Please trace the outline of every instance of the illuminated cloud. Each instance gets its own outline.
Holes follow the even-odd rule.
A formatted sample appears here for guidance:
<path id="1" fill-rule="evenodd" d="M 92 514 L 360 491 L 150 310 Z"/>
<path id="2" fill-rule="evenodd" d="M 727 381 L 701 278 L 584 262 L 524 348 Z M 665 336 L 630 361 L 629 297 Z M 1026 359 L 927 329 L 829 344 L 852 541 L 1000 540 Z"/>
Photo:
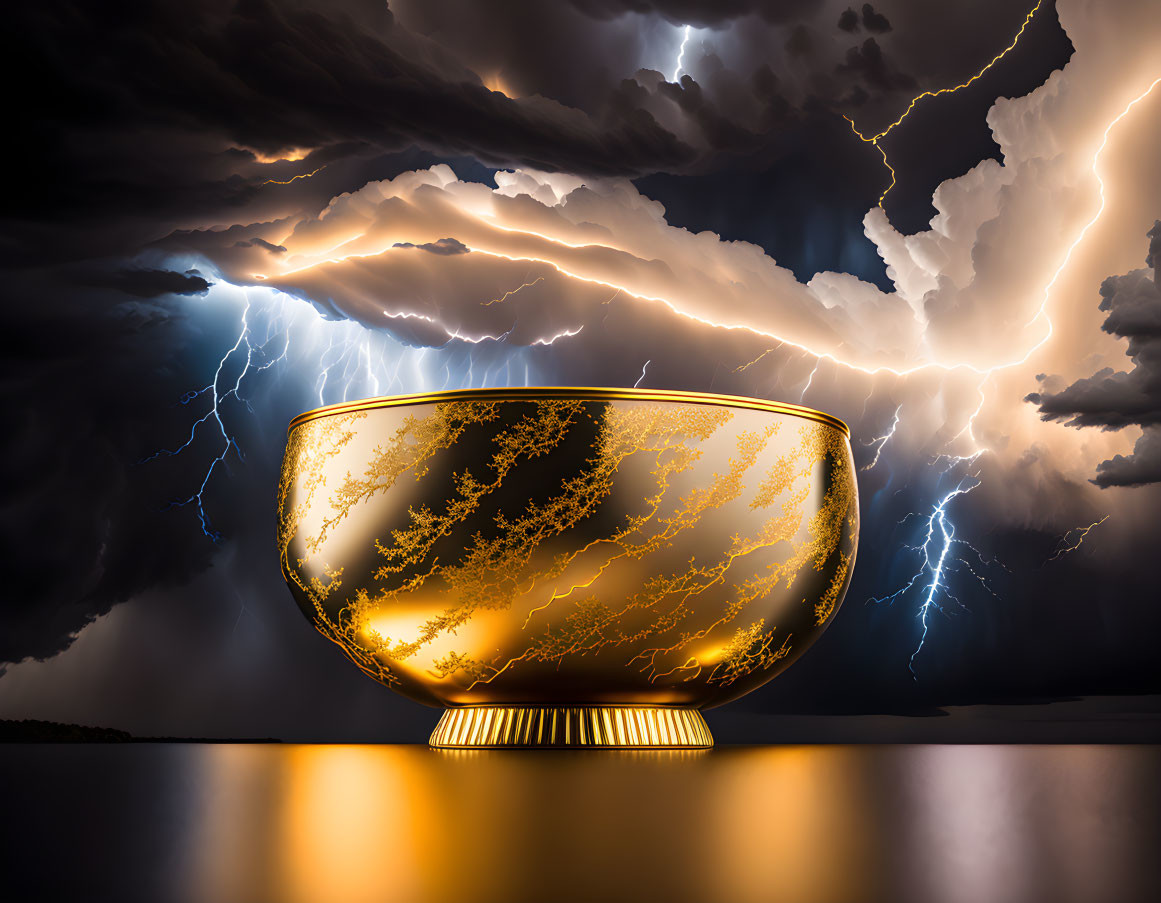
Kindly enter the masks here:
<path id="1" fill-rule="evenodd" d="M 333 200 L 319 215 L 274 227 L 258 226 L 271 242 L 288 250 L 276 257 L 228 232 L 225 247 L 212 248 L 219 232 L 182 239 L 212 255 L 229 280 L 242 285 L 261 273 L 261 283 L 313 299 L 318 303 L 377 328 L 382 307 L 439 318 L 452 330 L 504 332 L 517 320 L 538 333 L 568 328 L 578 316 L 590 316 L 612 291 L 670 310 L 693 323 L 737 329 L 867 369 L 885 366 L 905 369 L 930 363 L 915 314 L 904 300 L 844 274 L 824 273 L 804 286 L 754 244 L 723 241 L 711 233 L 696 234 L 667 224 L 662 207 L 639 193 L 630 183 L 523 171 L 496 173 L 497 188 L 457 180 L 451 168 L 443 165 L 369 185 Z M 493 287 L 522 283 L 531 271 L 545 283 L 502 306 L 488 305 Z M 420 259 L 400 249 L 450 247 L 471 253 Z"/>
<path id="2" fill-rule="evenodd" d="M 1069 426 L 1118 430 L 1128 426 L 1138 426 L 1143 428 L 1131 455 L 1118 455 L 1097 465 L 1096 484 L 1101 486 L 1132 485 L 1161 482 L 1161 291 L 1157 285 L 1156 246 L 1161 243 L 1161 221 L 1157 221 L 1149 235 L 1154 241 L 1148 261 L 1154 268 L 1135 270 L 1125 275 L 1106 279 L 1100 289 L 1100 309 L 1109 312 L 1101 329 L 1128 341 L 1126 353 L 1133 363 L 1133 368 L 1126 372 L 1107 367 L 1060 390 L 1029 394 L 1025 400 L 1036 403 L 1044 419 L 1064 422 Z"/>

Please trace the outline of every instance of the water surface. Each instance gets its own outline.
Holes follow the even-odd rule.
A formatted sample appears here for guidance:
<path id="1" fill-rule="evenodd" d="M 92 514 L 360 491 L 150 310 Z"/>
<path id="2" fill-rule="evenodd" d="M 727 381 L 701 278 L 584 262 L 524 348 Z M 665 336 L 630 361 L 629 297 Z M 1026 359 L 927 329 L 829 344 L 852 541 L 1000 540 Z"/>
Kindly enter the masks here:
<path id="1" fill-rule="evenodd" d="M 0 789 L 5 837 L 0 856 L 6 898 L 281 903 L 561 900 L 768 901 L 967 903 L 1161 900 L 1157 853 L 1161 845 L 1161 767 L 1157 748 L 1096 746 L 835 746 L 725 747 L 706 752 L 440 752 L 413 746 L 230 745 L 167 744 L 0 746 Z"/>

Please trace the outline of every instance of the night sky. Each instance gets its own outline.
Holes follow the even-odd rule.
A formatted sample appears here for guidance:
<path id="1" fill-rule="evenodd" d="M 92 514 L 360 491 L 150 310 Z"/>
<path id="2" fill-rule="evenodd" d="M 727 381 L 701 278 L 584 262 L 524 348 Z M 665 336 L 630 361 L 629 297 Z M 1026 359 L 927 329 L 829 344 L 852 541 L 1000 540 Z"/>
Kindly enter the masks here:
<path id="1" fill-rule="evenodd" d="M 1154 0 L 1041 2 L 884 0 L 873 5 L 813 0 L 562 0 L 558 2 L 129 0 L 118 4 L 22 4 L 10 10 L 6 82 L 12 89 L 0 255 L 4 273 L 4 539 L 8 576 L 0 601 L 0 716 L 103 725 L 146 735 L 344 740 L 423 740 L 435 715 L 366 679 L 306 623 L 284 586 L 274 545 L 274 491 L 289 419 L 307 408 L 363 396 L 489 385 L 601 385 L 706 390 L 805 403 L 847 420 L 859 469 L 862 533 L 853 583 L 835 623 L 800 664 L 727 710 L 747 725 L 850 716 L 880 739 L 905 717 L 1020 707 L 1035 720 L 1072 719 L 1086 726 L 1158 712 L 1161 532 L 1161 20 Z"/>

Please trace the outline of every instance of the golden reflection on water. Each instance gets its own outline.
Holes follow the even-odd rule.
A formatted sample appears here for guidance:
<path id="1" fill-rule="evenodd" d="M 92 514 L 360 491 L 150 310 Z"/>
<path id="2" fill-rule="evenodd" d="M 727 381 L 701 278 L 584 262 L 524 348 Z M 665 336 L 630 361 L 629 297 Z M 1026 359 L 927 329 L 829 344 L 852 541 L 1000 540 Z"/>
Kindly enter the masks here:
<path id="1" fill-rule="evenodd" d="M 1077 760 L 1050 798 L 1031 799 L 1046 753 L 1029 748 L 909 747 L 760 747 L 689 751 L 440 751 L 404 746 L 221 746 L 202 748 L 201 803 L 192 821 L 187 851 L 189 899 L 218 902 L 271 900 L 279 903 L 568 900 L 754 901 L 1040 900 L 1037 889 L 1051 889 L 1054 900 L 1075 899 L 1067 884 L 1045 883 L 1047 858 L 1065 862 L 1080 886 L 1109 888 L 1133 863 L 1107 851 L 1098 863 L 1085 860 L 1094 837 L 1109 830 L 1099 815 L 1069 810 L 1071 795 L 1085 795 L 1083 775 L 1097 775 L 1100 795 L 1132 810 L 1130 782 L 1115 779 L 1116 770 Z M 1047 825 L 1068 821 L 1065 832 Z"/>
<path id="2" fill-rule="evenodd" d="M 224 746 L 208 750 L 207 800 L 192 843 L 194 896 L 203 900 L 264 899 L 308 903 L 325 901 L 587 899 L 610 888 L 622 896 L 672 900 L 767 900 L 773 887 L 795 899 L 851 901 L 854 887 L 849 877 L 871 866 L 868 826 L 862 821 L 856 758 L 845 748 L 740 749 L 699 752 L 438 751 L 404 746 Z"/>

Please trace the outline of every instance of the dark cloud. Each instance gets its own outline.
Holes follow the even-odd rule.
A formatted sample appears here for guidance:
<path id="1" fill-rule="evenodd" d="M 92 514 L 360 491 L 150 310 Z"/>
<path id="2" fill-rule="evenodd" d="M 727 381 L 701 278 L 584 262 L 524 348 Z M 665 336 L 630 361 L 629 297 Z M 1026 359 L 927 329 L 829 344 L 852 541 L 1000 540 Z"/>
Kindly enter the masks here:
<path id="1" fill-rule="evenodd" d="M 286 253 L 287 249 L 284 246 L 275 244 L 258 237 L 249 240 L 237 242 L 235 247 L 260 247 L 275 253 Z"/>
<path id="2" fill-rule="evenodd" d="M 1118 456 L 1099 465 L 1095 483 L 1100 486 L 1135 485 L 1161 481 L 1161 292 L 1156 281 L 1156 272 L 1143 269 L 1107 279 L 1102 283 L 1100 309 L 1109 312 L 1101 330 L 1128 340 L 1127 354 L 1133 362 L 1133 368 L 1127 372 L 1104 368 L 1090 377 L 1078 380 L 1061 391 L 1030 393 L 1025 400 L 1037 404 L 1043 419 L 1061 421 L 1072 427 L 1092 427 L 1113 430 L 1135 425 L 1145 428 L 1130 456 Z M 1160 219 L 1149 232 L 1150 252 L 1147 263 L 1155 268 L 1161 225 Z"/>
<path id="3" fill-rule="evenodd" d="M 796 57 L 806 56 L 813 52 L 815 44 L 812 30 L 806 26 L 798 25 L 791 33 L 784 45 L 785 49 L 791 56 Z M 767 64 L 755 70 L 755 74 L 763 69 L 771 71 Z"/>
<path id="4" fill-rule="evenodd" d="M 592 173 L 619 174 L 689 165 L 697 154 L 643 111 L 598 122 L 585 113 L 540 96 L 517 100 L 483 86 L 475 73 L 440 48 L 398 26 L 382 2 L 354 8 L 271 3 L 266 0 L 175 6 L 153 0 L 131 0 L 112 11 L 77 2 L 53 7 L 21 6 L 14 10 L 13 32 L 36 37 L 21 43 L 9 64 L 15 71 L 41 72 L 42 89 L 17 112 L 26 120 L 26 147 L 37 147 L 22 163 L 23 177 L 9 194 L 5 242 L 10 252 L 35 241 L 37 229 L 64 215 L 173 209 L 191 195 L 202 205 L 252 198 L 264 180 L 237 175 L 242 162 L 253 164 L 254 155 L 231 147 L 276 154 L 290 147 L 402 150 L 416 144 L 445 155 L 469 155 L 486 162 Z M 311 169 L 327 160 L 311 155 Z"/>
<path id="5" fill-rule="evenodd" d="M 883 34 L 891 31 L 892 27 L 886 16 L 876 11 L 870 3 L 865 3 L 862 7 L 862 24 L 869 31 L 874 33 Z"/>
<path id="6" fill-rule="evenodd" d="M 1097 467 L 1097 475 L 1093 482 L 1101 487 L 1118 486 L 1138 486 L 1156 483 L 1161 483 L 1161 427 L 1146 427 L 1135 443 L 1133 451 L 1129 456 L 1116 455 L 1112 459 L 1101 462 Z"/>
<path id="7" fill-rule="evenodd" d="M 892 30 L 891 25 L 886 16 L 876 11 L 871 4 L 867 3 L 862 6 L 861 17 L 861 25 L 868 31 L 879 34 L 884 34 Z M 860 25 L 860 15 L 852 8 L 848 8 L 840 14 L 837 26 L 840 30 L 850 33 L 858 32 Z"/>
<path id="8" fill-rule="evenodd" d="M 414 248 L 426 251 L 433 254 L 445 256 L 470 253 L 470 249 L 456 238 L 442 238 L 435 242 L 419 244 L 418 245 L 408 242 L 398 242 L 393 245 L 397 248 Z"/>
<path id="9" fill-rule="evenodd" d="M 5 221 L 0 224 L 0 259 L 16 265 L 127 253 L 175 228 L 236 220 L 238 210 L 265 221 L 284 215 L 295 202 L 318 203 L 389 173 L 371 163 L 419 149 L 436 157 L 468 159 L 492 168 L 522 166 L 587 174 L 636 176 L 729 170 L 736 154 L 793 145 L 796 132 L 840 111 L 895 112 L 919 79 L 893 48 L 871 41 L 840 57 L 841 48 L 815 31 L 822 6 L 818 2 L 698 4 L 694 3 L 468 4 L 451 0 L 387 5 L 376 0 L 328 3 L 245 0 L 175 6 L 155 0 L 129 0 L 111 13 L 75 0 L 53 8 L 24 4 L 13 8 L 12 31 L 27 36 L 7 58 L 12 82 L 23 72 L 39 72 L 38 92 L 14 97 L 29 153 L 18 163 L 23 178 L 10 187 Z M 672 106 L 673 90 L 630 73 L 671 68 L 679 32 L 668 19 L 716 24 L 691 42 L 684 74 L 699 86 Z M 313 149 L 304 159 L 260 164 L 291 148 Z M 939 60 L 969 69 L 976 57 L 957 59 L 959 40 Z M 513 96 L 486 87 L 480 79 L 505 86 Z M 979 29 L 990 34 L 987 15 L 979 17 Z"/>
<path id="10" fill-rule="evenodd" d="M 207 565 L 214 549 L 188 520 L 161 509 L 188 488 L 188 484 L 167 482 L 167 467 L 136 467 L 132 464 L 157 448 L 157 444 L 188 432 L 190 409 L 174 404 L 181 395 L 172 384 L 201 385 L 205 374 L 194 371 L 185 350 L 192 342 L 182 318 L 168 302 L 125 302 L 121 289 L 93 290 L 54 298 L 52 285 L 39 278 L 9 275 L 5 286 L 15 297 L 52 298 L 53 303 L 6 311 L 5 328 L 13 341 L 0 364 L 0 400 L 7 412 L 8 436 L 0 452 L 0 466 L 8 478 L 0 540 L 12 552 L 0 618 L 0 663 L 50 656 L 68 646 L 78 631 L 114 605 L 147 588 L 176 586 Z"/>
<path id="11" fill-rule="evenodd" d="M 208 291 L 212 284 L 196 271 L 191 270 L 185 273 L 156 269 L 127 269 L 108 272 L 94 272 L 82 277 L 85 284 L 96 287 L 112 288 L 140 298 L 153 298 L 168 294 L 189 296 L 203 294 Z"/>
<path id="12" fill-rule="evenodd" d="M 881 46 L 874 38 L 868 38 L 859 46 L 850 48 L 847 52 L 844 62 L 838 66 L 838 72 L 854 74 L 861 78 L 865 85 L 878 90 L 910 89 L 916 87 L 916 80 L 911 76 L 901 71 L 888 59 Z"/>

